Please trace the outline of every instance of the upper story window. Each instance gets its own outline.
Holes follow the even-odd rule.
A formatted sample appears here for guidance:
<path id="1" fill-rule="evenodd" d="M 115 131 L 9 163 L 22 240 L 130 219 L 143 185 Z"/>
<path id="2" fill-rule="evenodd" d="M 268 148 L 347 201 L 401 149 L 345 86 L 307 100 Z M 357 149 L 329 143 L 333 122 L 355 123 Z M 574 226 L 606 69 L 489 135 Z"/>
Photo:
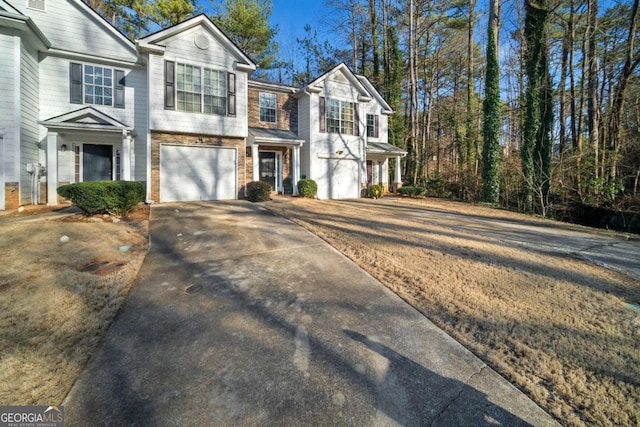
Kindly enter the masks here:
<path id="1" fill-rule="evenodd" d="M 357 110 L 354 103 L 331 99 L 320 98 L 320 112 L 321 132 L 338 133 L 349 135 L 358 135 Z"/>
<path id="2" fill-rule="evenodd" d="M 100 66 L 86 64 L 70 63 L 70 99 L 71 103 L 81 103 L 99 105 L 113 106 L 119 108 L 125 108 L 125 80 L 124 71 Z"/>
<path id="3" fill-rule="evenodd" d="M 377 115 L 368 114 L 367 117 L 367 137 L 378 138 L 379 136 L 379 116 Z"/>
<path id="4" fill-rule="evenodd" d="M 31 9 L 37 9 L 35 10 L 45 11 L 45 0 L 28 0 L 27 3 L 27 7 Z"/>
<path id="5" fill-rule="evenodd" d="M 235 115 L 235 74 L 193 65 L 165 61 L 165 108 L 179 111 L 223 115 Z"/>
<path id="6" fill-rule="evenodd" d="M 260 122 L 276 123 L 277 99 L 276 94 L 270 93 L 260 93 L 259 96 Z"/>

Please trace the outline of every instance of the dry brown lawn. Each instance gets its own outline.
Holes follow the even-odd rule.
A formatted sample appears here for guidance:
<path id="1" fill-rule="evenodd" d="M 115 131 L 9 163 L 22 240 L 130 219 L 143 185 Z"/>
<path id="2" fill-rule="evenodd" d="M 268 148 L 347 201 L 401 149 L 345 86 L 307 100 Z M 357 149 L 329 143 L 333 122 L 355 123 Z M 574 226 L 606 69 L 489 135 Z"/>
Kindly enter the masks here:
<path id="1" fill-rule="evenodd" d="M 142 208 L 130 219 L 112 223 L 110 218 L 97 218 L 93 220 L 77 215 L 55 220 L 51 219 L 23 222 L 1 222 L 12 214 L 0 217 L 0 256 L 2 264 L 0 271 L 0 405 L 59 405 L 66 395 L 119 309 L 131 286 L 146 254 L 148 238 L 148 209 Z M 100 267 L 94 272 L 81 270 L 93 263 Z M 43 212 L 26 211 L 20 215 L 37 215 Z M 130 246 L 126 252 L 120 250 L 120 246 Z M 68 236 L 67 243 L 60 240 L 61 236 Z M 109 266 L 116 266 L 115 270 L 109 271 Z"/>
<path id="2" fill-rule="evenodd" d="M 427 224 L 387 214 L 384 207 L 359 209 L 336 202 L 304 199 L 290 199 L 286 202 L 268 202 L 265 206 L 303 226 L 324 239 L 358 264 L 499 372 L 565 425 L 576 426 L 640 426 L 640 315 L 624 306 L 623 301 L 640 302 L 640 284 L 624 276 L 579 260 L 555 254 L 547 254 L 466 233 L 447 222 Z M 516 214 L 463 204 L 430 199 L 417 201 L 402 199 L 402 206 L 486 216 L 518 218 L 530 222 L 542 221 Z"/>

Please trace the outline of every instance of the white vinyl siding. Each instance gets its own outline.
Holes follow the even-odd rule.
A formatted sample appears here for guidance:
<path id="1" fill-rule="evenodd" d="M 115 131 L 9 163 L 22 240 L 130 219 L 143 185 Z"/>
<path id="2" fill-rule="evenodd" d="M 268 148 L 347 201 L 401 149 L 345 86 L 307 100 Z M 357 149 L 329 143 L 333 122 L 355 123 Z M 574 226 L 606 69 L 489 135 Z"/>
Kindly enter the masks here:
<path id="1" fill-rule="evenodd" d="M 38 116 L 39 88 L 38 62 L 37 53 L 23 44 L 21 48 L 21 79 L 20 90 L 21 112 L 21 120 L 20 167 L 21 171 L 20 178 L 21 188 L 20 200 L 21 204 L 35 203 L 37 201 L 32 199 L 32 189 L 33 191 L 32 175 L 26 172 L 26 163 L 38 164 L 40 155 L 38 146 L 39 140 Z"/>
<path id="2" fill-rule="evenodd" d="M 79 2 L 64 0 L 46 0 L 46 14 L 27 7 L 27 2 L 15 2 L 14 6 L 23 13 L 31 18 L 37 26 L 46 36 L 54 48 L 70 52 L 80 52 L 90 54 L 96 54 L 104 58 L 134 62 L 138 59 L 135 46 L 97 14 L 91 11 L 89 7 Z"/>
<path id="3" fill-rule="evenodd" d="M 247 74 L 236 69 L 235 58 L 222 46 L 220 42 L 208 32 L 198 29 L 189 31 L 163 41 L 166 46 L 165 55 L 149 54 L 148 63 L 151 95 L 149 99 L 150 122 L 152 130 L 171 132 L 180 132 L 198 134 L 210 134 L 222 136 L 247 138 L 248 134 Z M 235 86 L 236 114 L 232 115 L 231 106 L 224 102 L 228 115 L 214 114 L 198 114 L 165 108 L 165 61 L 173 61 L 177 64 L 191 64 L 225 74 L 224 80 L 216 79 L 207 95 L 206 108 L 221 111 L 223 99 L 220 95 L 222 88 L 226 89 L 227 76 L 235 74 Z M 195 36 L 203 36 L 209 38 L 209 46 L 207 50 L 198 49 L 194 42 Z"/>
<path id="4" fill-rule="evenodd" d="M 6 182 L 13 182 L 18 180 L 18 174 L 14 167 L 17 165 L 17 140 L 19 133 L 19 123 L 15 123 L 16 111 L 19 107 L 16 103 L 19 99 L 16 95 L 16 88 L 20 83 L 16 81 L 18 66 L 16 62 L 17 54 L 16 49 L 18 49 L 15 36 L 0 33 L 0 129 L 4 129 L 4 135 L 3 139 L 4 151 L 0 157 L 0 161 L 3 162 L 4 178 Z"/>

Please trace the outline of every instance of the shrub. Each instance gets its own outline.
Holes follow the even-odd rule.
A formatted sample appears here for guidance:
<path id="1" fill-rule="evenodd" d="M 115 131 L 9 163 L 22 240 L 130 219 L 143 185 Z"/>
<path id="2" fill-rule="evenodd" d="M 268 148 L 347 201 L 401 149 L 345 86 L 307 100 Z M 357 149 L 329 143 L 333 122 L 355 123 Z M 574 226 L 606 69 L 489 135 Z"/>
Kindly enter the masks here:
<path id="1" fill-rule="evenodd" d="M 416 197 L 422 195 L 427 191 L 424 187 L 416 186 L 404 186 L 399 189 L 398 188 L 398 193 L 404 196 L 412 197 Z"/>
<path id="2" fill-rule="evenodd" d="M 247 184 L 247 199 L 252 202 L 262 202 L 270 200 L 271 188 L 269 184 L 264 182 L 259 181 L 255 181 Z"/>
<path id="3" fill-rule="evenodd" d="M 57 188 L 57 193 L 61 196 L 71 200 L 73 204 L 83 211 L 84 214 L 91 215 L 98 213 L 107 213 L 118 216 L 125 215 L 133 210 L 137 204 L 143 201 L 145 197 L 145 187 L 143 183 L 131 181 L 95 181 L 91 182 L 83 182 L 65 185 Z"/>
<path id="4" fill-rule="evenodd" d="M 368 186 L 367 193 L 369 198 L 377 199 L 378 198 L 382 198 L 383 196 L 384 190 L 384 186 L 381 184 L 373 184 Z"/>
<path id="5" fill-rule="evenodd" d="M 308 179 L 300 179 L 297 184 L 300 197 L 314 198 L 317 194 L 317 184 L 314 180 Z"/>

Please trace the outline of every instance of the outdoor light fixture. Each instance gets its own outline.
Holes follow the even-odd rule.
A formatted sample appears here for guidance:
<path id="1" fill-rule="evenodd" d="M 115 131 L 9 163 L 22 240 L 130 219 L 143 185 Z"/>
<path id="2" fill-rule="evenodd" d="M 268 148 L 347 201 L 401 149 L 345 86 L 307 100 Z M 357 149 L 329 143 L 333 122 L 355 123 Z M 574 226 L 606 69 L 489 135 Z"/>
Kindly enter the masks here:
<path id="1" fill-rule="evenodd" d="M 61 151 L 66 152 L 67 150 L 67 146 L 66 144 L 62 144 L 61 147 Z"/>

